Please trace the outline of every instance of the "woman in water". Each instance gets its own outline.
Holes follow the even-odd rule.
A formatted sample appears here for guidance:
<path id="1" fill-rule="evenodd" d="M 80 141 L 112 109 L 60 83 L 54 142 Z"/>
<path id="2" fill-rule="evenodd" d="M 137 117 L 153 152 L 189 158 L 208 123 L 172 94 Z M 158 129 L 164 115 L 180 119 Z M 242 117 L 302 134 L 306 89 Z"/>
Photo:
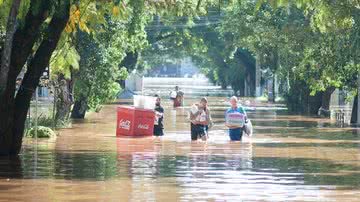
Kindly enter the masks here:
<path id="1" fill-rule="evenodd" d="M 225 118 L 226 126 L 227 126 L 229 130 L 229 134 L 231 141 L 241 141 L 245 125 L 247 121 L 247 115 L 243 107 L 239 106 L 238 105 L 238 100 L 236 96 L 234 96 L 230 98 L 230 100 L 231 108 L 227 110 L 225 114 Z"/>

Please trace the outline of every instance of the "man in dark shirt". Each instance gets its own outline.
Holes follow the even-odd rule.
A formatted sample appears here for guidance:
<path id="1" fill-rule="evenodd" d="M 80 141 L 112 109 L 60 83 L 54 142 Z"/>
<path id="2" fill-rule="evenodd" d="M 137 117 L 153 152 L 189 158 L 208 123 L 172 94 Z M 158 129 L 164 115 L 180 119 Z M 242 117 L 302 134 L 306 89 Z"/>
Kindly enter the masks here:
<path id="1" fill-rule="evenodd" d="M 164 109 L 163 108 L 161 105 L 161 98 L 157 95 L 155 95 L 156 99 L 155 112 L 154 132 L 154 136 L 162 136 L 164 135 L 163 130 L 164 129 L 163 124 Z"/>

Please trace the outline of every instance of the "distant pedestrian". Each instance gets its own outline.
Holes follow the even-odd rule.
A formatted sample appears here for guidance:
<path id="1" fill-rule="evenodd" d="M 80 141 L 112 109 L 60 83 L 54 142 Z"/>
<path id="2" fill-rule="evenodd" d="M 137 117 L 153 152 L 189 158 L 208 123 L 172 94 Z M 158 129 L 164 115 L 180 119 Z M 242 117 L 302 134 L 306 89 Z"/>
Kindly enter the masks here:
<path id="1" fill-rule="evenodd" d="M 173 102 L 173 106 L 176 107 L 182 106 L 183 102 L 184 93 L 181 91 L 180 91 L 178 86 L 175 86 L 175 90 L 170 92 L 170 98 Z"/>

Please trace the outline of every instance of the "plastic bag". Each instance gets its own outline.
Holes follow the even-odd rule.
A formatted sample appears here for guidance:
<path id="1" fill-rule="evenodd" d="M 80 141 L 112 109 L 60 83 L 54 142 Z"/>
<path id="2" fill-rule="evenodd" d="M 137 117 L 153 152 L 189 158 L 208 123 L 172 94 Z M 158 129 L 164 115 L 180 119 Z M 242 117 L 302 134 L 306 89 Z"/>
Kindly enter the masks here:
<path id="1" fill-rule="evenodd" d="M 177 92 L 175 91 L 171 91 L 170 96 L 170 98 L 175 99 L 177 96 Z"/>
<path id="2" fill-rule="evenodd" d="M 247 123 L 245 123 L 244 131 L 246 135 L 247 134 L 250 138 L 253 134 L 253 128 L 252 124 L 250 120 L 248 120 Z"/>

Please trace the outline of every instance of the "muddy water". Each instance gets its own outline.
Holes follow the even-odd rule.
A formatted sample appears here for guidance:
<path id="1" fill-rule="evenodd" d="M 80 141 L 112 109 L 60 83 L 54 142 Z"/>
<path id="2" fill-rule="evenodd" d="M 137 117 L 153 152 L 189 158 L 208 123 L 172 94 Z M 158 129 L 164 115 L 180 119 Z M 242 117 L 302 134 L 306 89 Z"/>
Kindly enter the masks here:
<path id="1" fill-rule="evenodd" d="M 211 98 L 210 103 L 215 126 L 210 132 L 210 138 L 207 143 L 190 141 L 189 125 L 186 121 L 186 108 L 171 109 L 169 101 L 164 101 L 166 113 L 165 118 L 166 135 L 162 139 L 149 138 L 115 138 L 116 105 L 105 106 L 99 114 L 93 113 L 84 121 L 74 123 L 72 129 L 61 130 L 58 139 L 33 141 L 25 139 L 23 152 L 18 159 L 0 159 L 0 201 L 180 201 L 359 201 L 360 191 L 360 130 L 348 128 L 343 130 L 328 120 L 288 115 L 283 106 L 258 103 L 252 100 L 246 102 L 249 116 L 255 126 L 255 137 L 245 139 L 241 142 L 230 142 L 223 125 L 224 111 L 228 104 L 221 98 Z M 186 100 L 187 106 L 195 100 Z"/>

